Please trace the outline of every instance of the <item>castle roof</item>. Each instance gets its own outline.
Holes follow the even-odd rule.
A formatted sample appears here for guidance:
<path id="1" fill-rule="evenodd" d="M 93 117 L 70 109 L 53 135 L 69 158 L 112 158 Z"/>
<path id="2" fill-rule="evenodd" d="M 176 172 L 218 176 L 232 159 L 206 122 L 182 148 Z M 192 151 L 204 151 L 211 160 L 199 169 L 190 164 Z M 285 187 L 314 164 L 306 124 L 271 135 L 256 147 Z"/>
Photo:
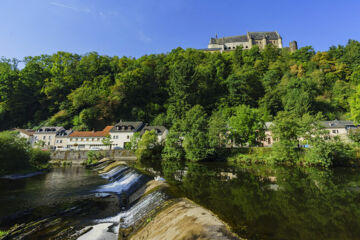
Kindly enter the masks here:
<path id="1" fill-rule="evenodd" d="M 261 40 L 265 38 L 269 39 L 270 40 L 276 40 L 280 38 L 279 34 L 276 32 L 248 32 L 249 37 L 255 40 Z"/>
<path id="2" fill-rule="evenodd" d="M 233 36 L 220 38 L 211 38 L 210 43 L 211 44 L 221 44 L 237 42 L 247 42 L 248 40 L 248 39 L 247 35 L 241 35 L 237 36 Z"/>
<path id="3" fill-rule="evenodd" d="M 211 38 L 210 40 L 210 44 L 219 44 L 221 45 L 226 43 L 243 42 L 248 42 L 249 38 L 255 40 L 261 40 L 265 38 L 269 40 L 277 40 L 281 37 L 280 36 L 277 32 L 248 32 L 246 35 L 242 35 L 226 37 L 218 38 Z"/>

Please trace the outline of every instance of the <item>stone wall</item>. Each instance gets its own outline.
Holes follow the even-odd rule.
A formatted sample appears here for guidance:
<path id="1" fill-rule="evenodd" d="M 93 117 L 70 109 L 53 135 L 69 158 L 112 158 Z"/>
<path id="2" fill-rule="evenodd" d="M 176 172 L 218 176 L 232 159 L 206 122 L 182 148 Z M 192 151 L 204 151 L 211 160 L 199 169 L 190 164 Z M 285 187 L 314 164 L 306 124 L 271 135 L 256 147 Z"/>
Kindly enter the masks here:
<path id="1" fill-rule="evenodd" d="M 51 160 L 56 160 L 76 162 L 82 163 L 83 161 L 87 160 L 87 154 L 90 150 L 79 150 L 77 151 L 55 151 L 51 152 Z M 126 150 L 105 150 L 103 151 L 95 151 L 97 152 L 101 152 L 105 157 L 116 160 L 136 160 L 135 154 L 130 151 Z"/>

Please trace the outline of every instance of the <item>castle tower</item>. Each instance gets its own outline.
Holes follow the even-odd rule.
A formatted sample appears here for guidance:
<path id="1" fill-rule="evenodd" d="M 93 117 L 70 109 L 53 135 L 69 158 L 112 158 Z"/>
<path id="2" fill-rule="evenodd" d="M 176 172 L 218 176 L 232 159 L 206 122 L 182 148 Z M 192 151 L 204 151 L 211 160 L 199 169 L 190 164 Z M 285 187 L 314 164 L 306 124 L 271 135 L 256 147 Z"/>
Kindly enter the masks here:
<path id="1" fill-rule="evenodd" d="M 291 41 L 289 44 L 289 48 L 291 52 L 293 52 L 297 50 L 298 49 L 297 42 L 298 41 Z"/>

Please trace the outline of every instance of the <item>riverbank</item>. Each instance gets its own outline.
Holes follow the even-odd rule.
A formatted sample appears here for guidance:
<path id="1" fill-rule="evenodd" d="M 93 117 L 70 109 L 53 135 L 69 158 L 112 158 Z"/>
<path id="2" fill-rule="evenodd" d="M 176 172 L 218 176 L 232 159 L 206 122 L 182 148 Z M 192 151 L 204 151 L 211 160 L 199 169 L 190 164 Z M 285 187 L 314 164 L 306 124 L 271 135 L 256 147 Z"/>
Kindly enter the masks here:
<path id="1" fill-rule="evenodd" d="M 309 155 L 312 155 L 314 150 L 309 148 L 300 148 L 294 149 L 292 160 L 278 159 L 278 150 L 273 147 L 258 147 L 238 148 L 221 150 L 216 154 L 222 156 L 222 160 L 231 164 L 241 165 L 246 164 L 255 164 L 277 165 L 292 166 L 315 167 L 360 167 L 360 148 L 354 145 L 351 149 L 341 149 L 339 152 L 328 150 L 323 153 L 316 153 L 322 156 L 316 156 L 318 160 L 313 161 Z"/>

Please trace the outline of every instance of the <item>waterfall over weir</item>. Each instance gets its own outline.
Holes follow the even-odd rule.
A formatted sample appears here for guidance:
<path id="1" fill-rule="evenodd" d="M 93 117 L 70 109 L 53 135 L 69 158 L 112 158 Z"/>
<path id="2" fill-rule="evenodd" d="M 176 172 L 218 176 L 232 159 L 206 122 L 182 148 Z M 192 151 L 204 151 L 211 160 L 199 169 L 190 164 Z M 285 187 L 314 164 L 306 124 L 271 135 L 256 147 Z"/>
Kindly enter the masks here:
<path id="1" fill-rule="evenodd" d="M 149 194 L 142 198 L 144 185 L 151 179 L 150 177 L 140 173 L 129 167 L 124 165 L 120 165 L 103 174 L 99 175 L 109 181 L 109 183 L 98 187 L 94 192 L 98 194 L 114 194 L 118 196 L 121 209 L 116 215 L 102 219 L 93 220 L 93 226 L 91 226 L 91 230 L 87 232 L 77 239 L 102 239 L 106 237 L 106 239 L 117 239 L 119 227 L 123 229 L 131 227 L 143 220 L 149 213 L 165 202 L 169 198 L 166 194 L 160 191 L 156 191 Z M 130 198 L 133 202 L 129 202 Z"/>
<path id="2" fill-rule="evenodd" d="M 128 167 L 124 166 L 120 166 L 115 168 L 107 173 L 101 176 L 109 180 L 112 182 L 99 187 L 95 192 L 102 193 L 112 193 L 123 196 L 124 194 L 128 197 L 139 188 L 147 182 L 150 178 L 133 170 Z"/>

